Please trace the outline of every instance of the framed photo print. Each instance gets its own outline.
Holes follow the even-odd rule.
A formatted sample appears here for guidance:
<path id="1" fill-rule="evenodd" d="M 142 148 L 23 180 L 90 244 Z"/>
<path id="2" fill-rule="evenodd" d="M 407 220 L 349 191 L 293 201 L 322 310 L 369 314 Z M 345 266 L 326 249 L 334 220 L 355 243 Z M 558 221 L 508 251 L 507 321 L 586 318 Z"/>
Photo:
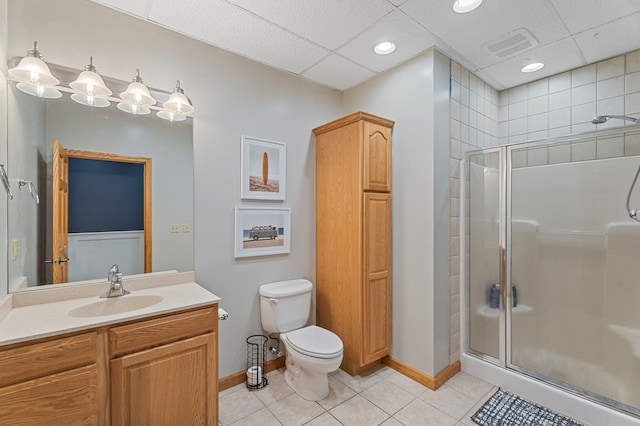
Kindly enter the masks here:
<path id="1" fill-rule="evenodd" d="M 267 200 L 285 200 L 286 188 L 286 147 L 284 143 L 249 137 L 242 135 L 242 159 L 241 166 L 242 182 L 241 199 Z"/>
<path id="2" fill-rule="evenodd" d="M 289 208 L 252 208 L 236 207 L 235 212 L 235 258 L 281 254 L 290 252 L 291 230 L 291 213 Z"/>

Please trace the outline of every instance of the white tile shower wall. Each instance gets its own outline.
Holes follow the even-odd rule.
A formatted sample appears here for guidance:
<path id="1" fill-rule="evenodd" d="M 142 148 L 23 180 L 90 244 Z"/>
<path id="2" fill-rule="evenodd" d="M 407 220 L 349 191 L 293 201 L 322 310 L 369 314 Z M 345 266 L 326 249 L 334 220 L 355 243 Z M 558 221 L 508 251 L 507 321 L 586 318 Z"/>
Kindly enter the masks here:
<path id="1" fill-rule="evenodd" d="M 499 111 L 498 120 L 500 145 L 504 144 L 596 130 L 596 126 L 591 123 L 593 116 L 608 114 L 637 116 L 640 112 L 640 51 L 633 51 L 607 60 L 506 90 L 499 93 Z M 623 125 L 620 121 L 612 120 L 597 126 L 603 128 Z"/>
<path id="2" fill-rule="evenodd" d="M 451 61 L 450 122 L 450 234 L 450 264 L 449 275 L 450 297 L 450 365 L 460 359 L 460 262 L 460 235 L 459 231 L 461 216 L 465 217 L 460 211 L 460 161 L 468 150 L 490 147 L 498 145 L 500 131 L 499 120 L 507 123 L 509 105 L 505 104 L 499 108 L 500 97 L 495 89 L 471 73 L 455 61 Z M 526 128 L 527 101 L 526 93 L 521 95 L 521 104 L 513 106 L 513 114 L 521 114 Z M 548 104 L 536 100 L 530 107 L 546 116 Z M 542 87 L 538 87 L 539 92 L 547 91 Z M 546 117 L 533 119 L 546 121 Z"/>

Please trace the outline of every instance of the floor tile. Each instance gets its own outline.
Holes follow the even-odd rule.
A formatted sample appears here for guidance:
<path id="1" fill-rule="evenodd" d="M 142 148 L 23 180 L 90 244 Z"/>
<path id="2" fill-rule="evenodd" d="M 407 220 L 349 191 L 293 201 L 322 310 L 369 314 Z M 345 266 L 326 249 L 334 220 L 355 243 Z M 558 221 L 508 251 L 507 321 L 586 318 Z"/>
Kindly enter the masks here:
<path id="1" fill-rule="evenodd" d="M 492 388 L 476 402 L 476 404 L 466 413 L 463 416 L 460 420 L 461 423 L 468 426 L 476 426 L 478 425 L 471 420 L 471 416 L 494 394 L 499 388 L 493 385 Z"/>
<path id="2" fill-rule="evenodd" d="M 341 422 L 344 426 L 374 426 L 380 424 L 390 417 L 389 415 L 361 396 L 357 395 L 347 401 L 332 409 L 330 413 Z"/>
<path id="3" fill-rule="evenodd" d="M 329 410 L 356 395 L 356 392 L 340 381 L 330 375 L 329 382 L 330 392 L 328 396 L 322 400 L 318 401 L 318 402 L 325 410 Z"/>
<path id="4" fill-rule="evenodd" d="M 329 413 L 325 411 L 325 413 L 309 422 L 304 425 L 306 426 L 342 426 L 342 424 L 334 417 Z"/>
<path id="5" fill-rule="evenodd" d="M 265 426 L 281 426 L 281 424 L 266 407 L 231 424 L 231 426 L 252 426 L 256 425 Z"/>
<path id="6" fill-rule="evenodd" d="M 226 393 L 219 397 L 219 413 L 220 423 L 224 426 L 228 425 L 266 407 L 257 397 L 253 392 L 249 392 L 245 385 L 244 391 L 239 389 L 233 392 Z"/>
<path id="7" fill-rule="evenodd" d="M 285 426 L 296 426 L 304 424 L 318 416 L 324 413 L 324 409 L 320 405 L 315 402 L 307 401 L 295 393 L 285 398 L 278 401 L 268 406 L 268 408 L 279 421 Z"/>
<path id="8" fill-rule="evenodd" d="M 397 420 L 406 425 L 437 426 L 452 426 L 456 424 L 456 420 L 450 417 L 429 404 L 419 399 L 416 399 L 393 416 Z"/>
<path id="9" fill-rule="evenodd" d="M 267 406 L 284 398 L 294 393 L 294 392 L 286 383 L 282 373 L 268 375 L 268 385 L 261 389 L 252 392 Z"/>
<path id="10" fill-rule="evenodd" d="M 445 384 L 435 391 L 428 389 L 418 397 L 458 421 L 474 406 L 477 400 Z"/>
<path id="11" fill-rule="evenodd" d="M 484 396 L 493 386 L 493 385 L 480 379 L 463 372 L 460 372 L 445 383 L 447 385 L 475 399 L 478 399 Z"/>
<path id="12" fill-rule="evenodd" d="M 356 376 L 352 376 L 340 369 L 337 373 L 331 376 L 339 380 L 353 390 L 358 393 L 362 391 L 384 379 L 385 378 L 371 371 L 368 371 Z"/>
<path id="13" fill-rule="evenodd" d="M 389 375 L 386 379 L 402 389 L 410 393 L 415 396 L 418 396 L 428 389 L 428 388 L 420 383 L 415 381 L 400 373 L 394 370 L 393 374 Z"/>
<path id="14" fill-rule="evenodd" d="M 412 401 L 415 397 L 397 386 L 388 380 L 384 380 L 367 389 L 361 393 L 362 396 L 390 415 L 394 414 Z"/>
<path id="15" fill-rule="evenodd" d="M 395 418 L 392 417 L 390 418 L 381 424 L 381 426 L 404 426 L 402 423 L 395 419 Z"/>

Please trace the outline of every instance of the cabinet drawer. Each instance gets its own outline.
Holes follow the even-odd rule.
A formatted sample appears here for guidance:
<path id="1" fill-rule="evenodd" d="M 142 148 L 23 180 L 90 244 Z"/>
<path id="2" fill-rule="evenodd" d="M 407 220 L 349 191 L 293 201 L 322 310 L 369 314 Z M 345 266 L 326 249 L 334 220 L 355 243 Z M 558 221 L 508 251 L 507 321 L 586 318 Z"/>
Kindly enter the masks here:
<path id="1" fill-rule="evenodd" d="M 110 348 L 110 353 L 112 357 L 160 345 L 206 333 L 216 331 L 217 325 L 217 305 L 207 308 L 139 322 L 123 326 L 111 328 L 109 332 Z"/>
<path id="2" fill-rule="evenodd" d="M 27 345 L 0 351 L 0 387 L 2 387 L 66 370 L 95 363 L 97 352 L 96 344 L 97 340 L 96 331 L 85 334 L 61 338 L 40 343 Z"/>
<path id="3" fill-rule="evenodd" d="M 96 364 L 91 365 L 47 376 L 6 387 L 0 388 L 0 417 L 3 425 L 23 426 L 67 426 L 71 425 L 86 426 L 99 425 L 97 393 L 98 384 Z"/>

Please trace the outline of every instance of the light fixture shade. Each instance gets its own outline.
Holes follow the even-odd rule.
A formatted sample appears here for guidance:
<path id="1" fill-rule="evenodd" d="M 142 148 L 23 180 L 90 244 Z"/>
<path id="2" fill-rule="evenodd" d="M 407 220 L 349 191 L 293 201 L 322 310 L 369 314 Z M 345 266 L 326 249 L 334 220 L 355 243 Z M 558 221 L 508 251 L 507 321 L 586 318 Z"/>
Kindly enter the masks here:
<path id="1" fill-rule="evenodd" d="M 120 94 L 120 98 L 130 103 L 135 105 L 148 107 L 156 104 L 156 99 L 152 97 L 148 89 L 144 84 L 142 80 L 139 75 L 139 70 L 136 70 L 136 75 L 133 79 L 133 83 L 130 83 L 126 91 Z"/>
<path id="2" fill-rule="evenodd" d="M 20 60 L 19 64 L 15 67 L 9 70 L 9 76 L 13 79 L 20 82 L 38 84 L 44 86 L 51 86 L 59 84 L 59 80 L 53 76 L 46 63 L 42 60 L 42 56 L 37 49 L 37 42 L 34 42 L 34 49 L 27 52 L 27 56 Z"/>
<path id="3" fill-rule="evenodd" d="M 105 84 L 101 76 L 97 74 L 96 69 L 93 65 L 92 58 L 90 56 L 90 62 L 79 75 L 76 80 L 70 83 L 69 86 L 77 92 L 90 97 L 105 97 L 109 96 L 113 93 Z"/>
<path id="4" fill-rule="evenodd" d="M 181 114 L 192 114 L 195 110 L 190 101 L 184 94 L 184 90 L 180 87 L 180 83 L 178 79 L 174 92 L 170 96 L 168 100 L 162 105 L 167 111 L 176 113 Z"/>
<path id="5" fill-rule="evenodd" d="M 58 90 L 53 87 L 45 86 L 38 84 L 20 82 L 15 85 L 19 90 L 30 95 L 43 98 L 52 99 L 56 99 L 62 97 L 62 93 Z"/>
<path id="6" fill-rule="evenodd" d="M 163 110 L 159 110 L 156 114 L 159 118 L 172 122 L 176 122 L 185 121 L 187 117 L 184 115 L 179 113 Z"/>
<path id="7" fill-rule="evenodd" d="M 101 108 L 110 106 L 110 101 L 102 97 L 92 96 L 80 93 L 75 93 L 70 96 L 72 100 L 78 103 L 86 106 L 97 107 Z"/>
<path id="8" fill-rule="evenodd" d="M 117 108 L 122 111 L 125 112 L 136 115 L 148 115 L 151 110 L 146 106 L 122 102 L 117 104 Z"/>

